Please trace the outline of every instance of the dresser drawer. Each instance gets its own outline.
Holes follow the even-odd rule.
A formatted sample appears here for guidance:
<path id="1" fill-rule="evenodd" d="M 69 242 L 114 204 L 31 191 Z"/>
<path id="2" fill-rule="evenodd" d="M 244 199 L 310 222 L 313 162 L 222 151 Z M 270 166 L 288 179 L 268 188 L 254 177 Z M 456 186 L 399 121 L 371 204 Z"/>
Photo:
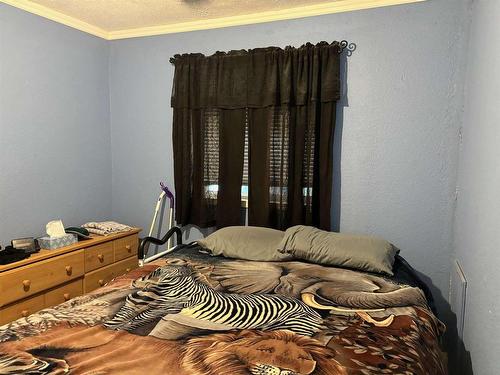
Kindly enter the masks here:
<path id="1" fill-rule="evenodd" d="M 116 263 L 119 274 L 123 275 L 124 274 L 129 272 L 137 268 L 138 268 L 138 259 L 135 257 L 131 257 L 120 262 Z"/>
<path id="2" fill-rule="evenodd" d="M 39 292 L 64 283 L 84 275 L 84 254 L 83 250 L 79 250 L 63 255 L 59 256 L 4 272 L 0 274 L 0 307 L 14 301 L 19 300 Z"/>
<path id="3" fill-rule="evenodd" d="M 113 241 L 114 248 L 115 262 L 132 256 L 133 255 L 137 254 L 138 246 L 138 235 L 133 235 L 125 237 Z"/>
<path id="4" fill-rule="evenodd" d="M 72 298 L 79 296 L 83 294 L 83 278 L 73 281 L 58 287 L 49 291 L 45 293 L 45 307 L 52 307 L 67 301 Z"/>
<path id="5" fill-rule="evenodd" d="M 138 267 L 138 261 L 136 257 L 132 257 L 127 259 L 123 260 L 111 265 L 104 267 L 92 272 L 85 274 L 84 283 L 84 293 L 88 293 L 98 288 L 103 286 L 110 281 L 116 277 L 124 274 Z"/>
<path id="6" fill-rule="evenodd" d="M 18 319 L 32 314 L 44 308 L 44 295 L 37 295 L 39 296 L 32 297 L 3 308 L 0 308 L 0 325 L 2 325 Z"/>
<path id="7" fill-rule="evenodd" d="M 90 247 L 85 249 L 85 272 L 89 272 L 107 265 L 114 262 L 114 250 L 112 242 L 106 243 Z"/>

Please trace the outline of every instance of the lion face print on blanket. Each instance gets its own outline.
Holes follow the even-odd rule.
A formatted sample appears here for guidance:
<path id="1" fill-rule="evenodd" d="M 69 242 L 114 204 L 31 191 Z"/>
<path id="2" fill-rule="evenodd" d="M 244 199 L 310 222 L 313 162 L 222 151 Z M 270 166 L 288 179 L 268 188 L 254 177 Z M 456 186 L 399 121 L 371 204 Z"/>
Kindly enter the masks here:
<path id="1" fill-rule="evenodd" d="M 371 274 L 298 262 L 254 262 L 212 257 L 199 253 L 194 249 L 183 249 L 116 279 L 94 292 L 0 327 L 0 374 L 133 374 L 214 375 L 244 374 L 248 375 L 371 374 L 446 374 L 446 368 L 437 343 L 443 327 L 428 308 L 422 291 L 418 288 Z"/>

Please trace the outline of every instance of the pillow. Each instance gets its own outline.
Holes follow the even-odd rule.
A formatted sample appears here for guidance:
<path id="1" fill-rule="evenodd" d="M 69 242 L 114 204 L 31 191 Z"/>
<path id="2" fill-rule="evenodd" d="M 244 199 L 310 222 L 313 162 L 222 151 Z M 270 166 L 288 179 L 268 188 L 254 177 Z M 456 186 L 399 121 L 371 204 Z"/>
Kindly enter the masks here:
<path id="1" fill-rule="evenodd" d="M 226 257 L 249 260 L 260 261 L 278 261 L 290 259 L 290 255 L 278 252 L 279 245 L 284 235 L 283 231 L 262 227 L 240 226 L 233 226 L 220 229 L 203 239 L 197 241 L 198 245 L 210 251 L 212 255 L 222 255 Z"/>
<path id="2" fill-rule="evenodd" d="M 382 239 L 370 236 L 356 235 L 323 231 L 313 227 L 299 225 L 287 229 L 282 241 L 279 246 L 279 251 L 285 254 L 291 255 L 296 259 L 300 259 L 309 261 L 313 263 L 336 266 L 341 266 L 376 273 L 382 273 L 393 276 L 392 267 L 398 250 L 388 242 Z"/>

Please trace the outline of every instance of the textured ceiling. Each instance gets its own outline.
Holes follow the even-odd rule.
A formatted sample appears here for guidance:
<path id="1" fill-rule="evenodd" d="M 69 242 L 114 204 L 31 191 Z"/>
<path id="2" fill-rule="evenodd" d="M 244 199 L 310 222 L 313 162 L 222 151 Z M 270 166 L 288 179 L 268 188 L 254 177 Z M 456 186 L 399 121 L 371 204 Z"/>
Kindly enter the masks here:
<path id="1" fill-rule="evenodd" d="M 254 13 L 269 11 L 276 11 L 303 6 L 336 2 L 331 0 L 30 0 L 33 2 L 109 31 L 140 28 L 153 26 L 175 24 L 179 23 L 224 17 L 246 15 Z"/>
<path id="2" fill-rule="evenodd" d="M 110 40 L 201 30 L 284 20 L 381 7 L 422 2 L 428 0 L 0 0 L 0 3 L 4 3 L 102 38 Z"/>

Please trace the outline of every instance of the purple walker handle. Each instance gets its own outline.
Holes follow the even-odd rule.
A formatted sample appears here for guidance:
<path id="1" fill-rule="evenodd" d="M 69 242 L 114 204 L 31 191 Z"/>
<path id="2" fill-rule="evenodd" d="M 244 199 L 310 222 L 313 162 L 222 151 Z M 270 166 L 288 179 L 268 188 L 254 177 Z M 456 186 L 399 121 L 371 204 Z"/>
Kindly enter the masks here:
<path id="1" fill-rule="evenodd" d="M 174 206 L 174 197 L 173 193 L 169 190 L 168 186 L 167 186 L 162 182 L 160 182 L 161 189 L 164 191 L 167 197 L 170 201 L 170 208 L 173 208 Z"/>

